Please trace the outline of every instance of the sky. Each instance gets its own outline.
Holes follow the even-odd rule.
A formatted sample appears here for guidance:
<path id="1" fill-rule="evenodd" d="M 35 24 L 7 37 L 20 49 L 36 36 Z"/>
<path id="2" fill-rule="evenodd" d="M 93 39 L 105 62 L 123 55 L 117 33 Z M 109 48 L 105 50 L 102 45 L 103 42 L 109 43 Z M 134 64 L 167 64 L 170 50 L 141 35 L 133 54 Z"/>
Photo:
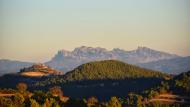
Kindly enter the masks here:
<path id="1" fill-rule="evenodd" d="M 63 49 L 68 50 L 72 50 L 77 47 L 83 46 L 102 47 L 110 50 L 114 48 L 119 48 L 127 50 L 134 50 L 139 46 L 143 46 L 158 50 L 176 54 L 183 56 L 190 56 L 190 0 L 0 0 L 0 59 L 9 59 L 34 62 L 42 62 L 50 60 L 58 50 Z"/>

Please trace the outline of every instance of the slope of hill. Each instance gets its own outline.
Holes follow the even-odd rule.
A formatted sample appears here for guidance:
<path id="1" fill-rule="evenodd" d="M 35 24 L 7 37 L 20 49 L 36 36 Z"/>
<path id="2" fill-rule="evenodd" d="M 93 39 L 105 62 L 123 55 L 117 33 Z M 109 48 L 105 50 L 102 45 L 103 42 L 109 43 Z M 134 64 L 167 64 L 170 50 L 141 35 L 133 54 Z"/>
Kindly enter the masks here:
<path id="1" fill-rule="evenodd" d="M 32 65 L 32 63 L 26 62 L 17 61 L 9 60 L 1 59 L 0 62 L 0 75 L 7 74 L 8 73 L 12 73 L 19 72 L 21 68 L 26 67 L 28 67 Z"/>
<path id="2" fill-rule="evenodd" d="M 73 98 L 78 98 L 82 99 L 87 98 L 93 96 L 97 98 L 101 101 L 108 100 L 112 96 L 116 96 L 122 98 L 126 97 L 131 93 L 142 95 L 145 99 L 150 98 L 154 98 L 148 101 L 156 101 L 160 100 L 162 102 L 167 101 L 169 103 L 167 95 L 166 98 L 157 98 L 156 94 L 161 97 L 162 97 L 170 92 L 174 93 L 168 95 L 189 96 L 190 94 L 189 82 L 190 78 L 190 72 L 186 72 L 178 75 L 174 77 L 172 77 L 166 74 L 142 68 L 122 62 L 113 60 L 105 60 L 103 61 L 97 61 L 84 64 L 67 73 L 64 75 L 57 75 L 37 77 L 20 75 L 22 73 L 30 71 L 39 71 L 44 72 L 44 65 L 36 65 L 21 70 L 19 74 L 8 74 L 0 77 L 0 88 L 14 88 L 18 83 L 23 82 L 27 84 L 30 91 L 39 90 L 47 90 L 53 86 L 60 86 L 64 91 L 64 95 Z M 180 102 L 184 103 L 183 98 L 181 98 Z M 174 101 L 180 101 L 179 100 L 171 100 Z"/>
<path id="3" fill-rule="evenodd" d="M 25 76 L 42 76 L 55 75 L 59 75 L 63 74 L 63 73 L 54 69 L 43 64 L 35 64 L 30 67 L 21 69 L 19 73 L 18 74 Z"/>
<path id="4" fill-rule="evenodd" d="M 182 57 L 171 59 L 167 59 L 151 62 L 147 63 L 139 64 L 138 65 L 144 68 L 155 70 L 160 71 L 164 71 L 165 73 L 174 74 L 179 74 L 183 72 L 185 72 L 189 70 L 190 70 L 190 56 L 186 57 Z"/>
<path id="5" fill-rule="evenodd" d="M 71 71 L 66 74 L 65 74 L 64 78 L 67 80 L 94 80 L 111 79 L 122 79 L 133 78 L 146 77 L 150 77 L 161 78 L 168 75 L 162 73 L 146 69 L 141 68 L 136 66 L 124 63 L 119 61 L 113 60 L 106 60 L 104 61 L 97 61 L 84 64 Z"/>
<path id="6" fill-rule="evenodd" d="M 175 93 L 185 95 L 189 95 L 190 97 L 190 71 L 186 72 L 185 72 L 178 75 L 173 78 L 172 82 L 172 86 L 171 86 Z"/>
<path id="7" fill-rule="evenodd" d="M 128 51 L 123 50 L 116 48 L 110 51 L 107 50 L 99 47 L 95 48 L 83 46 L 81 47 L 76 48 L 72 51 L 60 50 L 51 60 L 46 63 L 48 65 L 52 67 L 60 70 L 69 71 L 73 69 L 82 64 L 93 61 L 106 60 L 114 59 L 115 60 L 119 60 L 127 63 L 134 64 L 141 63 L 145 63 L 153 61 L 157 61 L 163 59 L 170 59 L 179 57 L 179 56 L 172 54 L 167 53 L 154 50 L 144 47 L 138 47 L 136 50 Z"/>
<path id="8" fill-rule="evenodd" d="M 43 87 L 48 87 L 56 84 L 57 85 L 62 86 L 63 89 L 67 96 L 70 96 L 76 98 L 82 98 L 86 97 L 95 96 L 101 99 L 108 98 L 111 96 L 125 96 L 130 92 L 132 92 L 139 93 L 143 91 L 159 85 L 166 77 L 170 77 L 169 75 L 151 70 L 141 68 L 133 65 L 127 64 L 126 63 L 114 60 L 106 60 L 102 61 L 97 61 L 84 64 L 78 67 L 62 76 L 53 77 L 37 83 L 34 86 L 40 87 L 45 88 Z"/>
<path id="9" fill-rule="evenodd" d="M 63 72 L 62 72 L 55 70 L 54 69 L 43 64 L 33 64 L 33 65 L 29 67 L 25 67 L 21 69 L 20 68 L 20 72 L 14 73 L 4 74 L 6 75 L 0 76 L 0 88 L 4 87 L 8 88 L 12 88 L 16 86 L 16 84 L 20 83 L 21 82 L 27 83 L 31 90 L 32 89 L 36 89 L 39 87 L 34 87 L 33 85 L 41 81 L 43 81 L 47 79 L 49 79 L 55 76 L 58 76 L 63 75 Z"/>
<path id="10" fill-rule="evenodd" d="M 139 93 L 150 88 L 158 86 L 161 82 L 161 81 L 165 80 L 165 77 L 170 77 L 166 74 L 146 69 L 141 68 L 133 65 L 127 64 L 123 62 L 112 60 L 106 60 L 104 61 L 97 61 L 84 64 L 69 72 L 64 75 L 58 75 L 38 77 L 18 75 L 14 74 L 10 75 L 5 75 L 1 77 L 0 78 L 0 87 L 8 88 L 13 87 L 15 87 L 17 83 L 22 82 L 26 83 L 29 85 L 29 89 L 31 90 L 35 89 L 46 90 L 50 87 L 54 85 L 56 85 L 61 86 L 64 90 L 65 95 L 74 98 L 86 98 L 91 96 L 95 96 L 103 100 L 105 98 L 107 99 L 112 96 L 127 96 L 129 92 L 132 92 Z M 34 67 L 30 67 L 28 68 L 22 69 L 20 73 L 24 73 L 24 72 L 36 70 L 36 68 Z M 39 66 L 37 71 L 41 71 L 39 70 Z"/>

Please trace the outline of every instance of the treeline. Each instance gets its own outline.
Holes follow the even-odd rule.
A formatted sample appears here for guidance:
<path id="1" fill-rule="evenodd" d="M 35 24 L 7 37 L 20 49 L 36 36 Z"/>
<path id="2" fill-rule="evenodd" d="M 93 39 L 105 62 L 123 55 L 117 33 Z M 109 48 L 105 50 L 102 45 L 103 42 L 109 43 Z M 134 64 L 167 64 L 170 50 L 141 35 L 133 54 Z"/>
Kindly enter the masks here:
<path id="1" fill-rule="evenodd" d="M 31 85 L 36 87 L 39 86 L 44 86 L 54 84 L 59 84 L 57 85 L 63 84 L 74 81 L 94 80 L 123 80 L 128 79 L 147 78 L 158 78 L 163 79 L 169 77 L 170 79 L 170 76 L 169 75 L 154 71 L 142 68 L 132 65 L 124 63 L 119 61 L 111 60 L 107 60 L 103 61 L 100 61 L 92 62 L 84 64 L 69 72 L 64 75 L 57 75 L 59 76 L 54 75 L 54 76 L 43 77 L 37 78 L 39 77 L 26 77 L 19 75 L 14 74 L 6 75 L 0 77 L 0 87 L 9 87 L 14 88 L 15 84 L 16 84 L 19 82 L 24 82 Z M 4 81 L 8 82 L 10 84 L 4 84 Z"/>
<path id="2" fill-rule="evenodd" d="M 170 104 L 157 102 L 153 102 L 149 103 L 147 98 L 145 98 L 141 95 L 138 95 L 133 93 L 129 93 L 129 95 L 125 97 L 121 98 L 115 97 L 114 96 L 112 97 L 107 101 L 100 101 L 94 96 L 90 97 L 86 99 L 75 99 L 64 96 L 64 94 L 60 86 L 54 86 L 50 88 L 49 87 L 49 91 L 45 92 L 41 90 L 34 91 L 33 93 L 28 91 L 27 89 L 27 85 L 24 83 L 20 83 L 16 86 L 17 90 L 8 89 L 10 91 L 0 90 L 0 95 L 7 94 L 9 94 L 11 91 L 12 96 L 6 96 L 0 97 L 0 106 L 3 107 L 164 107 L 180 107 L 180 105 L 178 104 Z"/>
<path id="3" fill-rule="evenodd" d="M 170 81 L 171 90 L 177 94 L 186 95 L 190 96 L 190 71 L 186 72 L 185 72 L 178 75 L 173 78 L 172 81 Z"/>
<path id="4" fill-rule="evenodd" d="M 48 78 L 48 79 L 43 81 L 39 83 L 37 83 L 37 85 L 44 86 L 48 84 L 52 84 L 56 83 L 56 84 L 60 83 L 61 84 L 67 82 L 74 81 L 93 80 L 108 80 L 106 79 L 115 80 L 122 80 L 130 78 L 132 79 L 141 78 L 169 78 L 171 77 L 167 74 L 166 74 L 159 72 L 142 68 L 132 65 L 122 62 L 114 60 L 106 60 L 104 61 L 97 61 L 84 64 L 67 73 L 63 76 L 56 76 L 52 78 Z"/>
<path id="5" fill-rule="evenodd" d="M 65 75 L 65 80 L 73 81 L 76 80 L 89 80 L 106 79 L 123 79 L 130 78 L 147 77 L 153 77 L 162 78 L 167 76 L 167 75 L 162 73 L 146 69 L 142 68 L 132 65 L 124 63 L 119 61 L 113 60 L 106 60 L 104 61 L 97 61 L 84 64 L 78 67 L 72 71 L 71 71 L 66 74 Z"/>
<path id="6" fill-rule="evenodd" d="M 82 65 L 70 72 L 62 76 L 35 77 L 28 77 L 17 75 L 6 75 L 0 78 L 0 88 L 1 86 L 0 93 L 0 107 L 64 107 L 127 107 L 178 107 L 183 106 L 187 107 L 189 105 L 181 104 L 173 104 L 157 102 L 150 102 L 151 99 L 157 98 L 160 94 L 164 94 L 173 93 L 179 95 L 186 96 L 190 96 L 190 71 L 173 77 L 166 74 L 161 73 L 141 68 L 131 65 L 127 64 L 117 61 L 109 60 L 111 61 L 103 61 L 93 62 Z M 8 87 L 11 89 L 3 89 L 4 87 Z M 17 85 L 15 90 L 15 84 Z"/>

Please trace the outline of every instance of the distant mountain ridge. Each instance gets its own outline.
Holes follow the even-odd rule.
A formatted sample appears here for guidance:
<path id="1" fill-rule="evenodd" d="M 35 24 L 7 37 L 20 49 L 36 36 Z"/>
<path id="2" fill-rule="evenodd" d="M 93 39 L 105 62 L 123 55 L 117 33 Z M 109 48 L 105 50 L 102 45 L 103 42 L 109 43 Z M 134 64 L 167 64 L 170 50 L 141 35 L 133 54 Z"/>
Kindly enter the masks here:
<path id="1" fill-rule="evenodd" d="M 170 59 L 165 59 L 151 62 L 139 64 L 138 65 L 144 68 L 155 70 L 160 71 L 165 71 L 167 73 L 174 74 L 178 74 L 184 72 L 186 72 L 190 70 L 190 56 L 186 57 L 181 57 Z"/>
<path id="2" fill-rule="evenodd" d="M 21 68 L 28 67 L 32 65 L 34 63 L 28 62 L 17 61 L 5 59 L 1 59 L 0 62 L 0 75 L 2 75 L 8 73 L 12 73 L 19 72 Z"/>
<path id="3" fill-rule="evenodd" d="M 110 51 L 104 48 L 98 47 L 95 48 L 91 47 L 90 47 L 83 46 L 76 48 L 72 51 L 61 50 L 48 62 L 46 64 L 60 70 L 69 71 L 73 69 L 82 64 L 93 61 L 105 60 L 109 60 L 112 59 L 121 61 L 132 64 L 144 63 L 161 60 L 164 59 L 169 59 L 181 57 L 179 56 L 174 54 L 170 54 L 165 52 L 156 51 L 146 47 L 139 47 L 135 50 L 130 51 L 126 51 L 118 48 L 114 48 L 114 49 Z"/>
<path id="4" fill-rule="evenodd" d="M 145 47 L 138 47 L 137 49 L 129 51 L 123 50 L 124 49 L 115 48 L 111 50 L 108 50 L 104 48 L 98 47 L 94 48 L 94 47 L 81 46 L 81 47 L 76 48 L 72 51 L 63 50 L 59 50 L 52 59 L 44 63 L 44 64 L 49 66 L 55 69 L 66 72 L 70 71 L 79 66 L 86 63 L 94 61 L 109 60 L 118 60 L 127 63 L 132 64 L 146 68 L 163 72 L 173 74 L 189 71 L 190 70 L 189 65 L 189 61 L 190 57 L 182 57 L 177 55 L 159 51 L 155 50 Z M 7 60 L 0 59 L 0 75 L 7 74 L 5 73 L 19 72 L 20 68 L 31 66 L 33 63 L 17 61 Z"/>

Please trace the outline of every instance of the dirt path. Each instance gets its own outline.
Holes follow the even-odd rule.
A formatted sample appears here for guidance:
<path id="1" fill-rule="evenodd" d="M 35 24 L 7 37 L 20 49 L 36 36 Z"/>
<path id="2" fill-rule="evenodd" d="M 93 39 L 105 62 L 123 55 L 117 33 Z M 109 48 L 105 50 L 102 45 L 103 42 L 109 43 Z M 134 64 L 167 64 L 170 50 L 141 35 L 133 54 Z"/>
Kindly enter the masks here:
<path id="1" fill-rule="evenodd" d="M 161 94 L 155 98 L 149 100 L 149 102 L 153 102 L 158 101 L 164 102 L 177 103 L 190 103 L 190 97 L 181 96 L 177 95 L 169 94 Z"/>
<path id="2" fill-rule="evenodd" d="M 14 94 L 4 94 L 0 93 L 0 96 L 3 97 L 7 97 L 14 96 Z"/>

